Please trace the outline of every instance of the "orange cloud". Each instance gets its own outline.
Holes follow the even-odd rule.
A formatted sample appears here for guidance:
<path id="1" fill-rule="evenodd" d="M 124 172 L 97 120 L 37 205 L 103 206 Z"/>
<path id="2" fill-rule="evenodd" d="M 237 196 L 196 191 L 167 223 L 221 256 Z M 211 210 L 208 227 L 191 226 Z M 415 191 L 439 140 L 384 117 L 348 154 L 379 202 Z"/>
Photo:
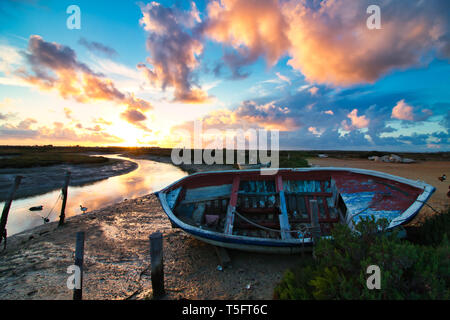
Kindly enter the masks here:
<path id="1" fill-rule="evenodd" d="M 324 132 L 325 130 L 323 129 L 319 130 L 315 127 L 312 126 L 308 128 L 308 131 L 312 133 L 312 134 L 320 137 Z"/>
<path id="2" fill-rule="evenodd" d="M 145 131 L 149 132 L 153 131 L 150 129 L 143 123 L 147 118 L 143 113 L 136 109 L 128 108 L 127 110 L 122 113 L 121 114 L 121 118 L 125 119 L 128 122 Z"/>
<path id="3" fill-rule="evenodd" d="M 352 131 L 356 129 L 368 128 L 370 122 L 369 119 L 367 119 L 365 115 L 361 116 L 358 116 L 358 111 L 359 110 L 355 109 L 346 116 L 352 121 L 350 122 L 352 123 L 348 124 L 348 121 L 344 120 L 342 122 L 342 127 L 347 131 Z"/>
<path id="4" fill-rule="evenodd" d="M 433 0 L 428 1 L 416 0 L 385 1 L 381 3 L 382 21 L 382 29 L 370 30 L 365 23 L 369 16 L 366 11 L 373 0 L 363 0 L 282 1 L 270 0 L 215 0 L 207 6 L 208 18 L 205 23 L 204 34 L 214 40 L 234 48 L 237 53 L 225 54 L 224 59 L 235 75 L 239 76 L 238 68 L 254 62 L 258 58 L 264 55 L 269 65 L 273 65 L 284 55 L 290 55 L 289 65 L 303 73 L 309 83 L 323 83 L 338 86 L 344 86 L 362 83 L 372 83 L 393 70 L 406 68 L 424 63 L 423 58 L 435 49 L 443 57 L 450 58 L 450 27 L 448 17 L 450 6 L 449 1 Z"/>
<path id="5" fill-rule="evenodd" d="M 245 130 L 250 129 L 281 130 L 279 131 L 292 131 L 298 129 L 301 125 L 296 119 L 290 116 L 290 111 L 288 108 L 276 106 L 273 102 L 261 105 L 259 105 L 253 101 L 244 101 L 237 109 L 233 110 L 225 109 L 221 109 L 213 111 L 201 119 L 204 129 L 234 130 L 239 129 Z M 188 130 L 192 129 L 192 122 L 188 122 L 181 125 L 174 127 L 175 130 L 180 128 Z"/>
<path id="6" fill-rule="evenodd" d="M 97 125 L 93 128 L 87 128 L 83 130 L 78 130 L 67 126 L 60 122 L 54 122 L 52 126 L 37 126 L 38 122 L 34 119 L 28 118 L 21 121 L 16 125 L 12 124 L 6 124 L 0 125 L 0 140 L 16 141 L 19 143 L 30 142 L 39 140 L 42 143 L 50 142 L 48 143 L 61 142 L 66 144 L 75 142 L 88 143 L 120 143 L 124 141 L 120 138 L 103 131 L 101 127 Z M 83 126 L 76 126 L 76 128 L 81 129 Z"/>
<path id="7" fill-rule="evenodd" d="M 319 89 L 320 88 L 314 87 L 312 87 L 308 90 L 312 96 L 314 96 L 318 93 Z"/>
<path id="8" fill-rule="evenodd" d="M 270 66 L 274 65 L 289 47 L 289 40 L 284 32 L 288 27 L 282 14 L 279 9 L 279 4 L 277 0 L 224 0 L 210 2 L 207 8 L 208 18 L 204 32 L 207 36 L 218 42 L 225 43 L 236 49 L 239 55 L 227 55 L 223 58 L 236 74 L 238 68 L 243 65 L 253 62 L 260 56 L 264 56 Z"/>
<path id="9" fill-rule="evenodd" d="M 203 52 L 203 46 L 199 39 L 189 33 L 185 28 L 192 28 L 199 19 L 198 12 L 194 4 L 192 12 L 187 12 L 181 11 L 175 8 L 166 8 L 155 2 L 153 2 L 145 6 L 141 6 L 143 17 L 140 22 L 148 33 L 147 44 L 147 48 L 152 55 L 146 59 L 151 66 L 150 68 L 141 63 L 136 66 L 146 75 L 149 82 L 162 88 L 170 87 L 174 87 L 174 100 L 187 103 L 205 103 L 211 101 L 206 92 L 193 82 L 192 78 L 192 74 L 199 64 L 197 57 Z"/>
<path id="10" fill-rule="evenodd" d="M 397 105 L 393 108 L 391 118 L 393 118 L 401 120 L 412 120 L 414 119 L 413 112 L 413 108 L 407 104 L 406 105 L 405 100 L 402 100 L 397 103 Z"/>
<path id="11" fill-rule="evenodd" d="M 55 90 L 65 99 L 71 98 L 81 103 L 88 103 L 96 101 L 110 101 L 119 105 L 125 105 L 128 109 L 146 111 L 153 108 L 150 103 L 142 99 L 135 97 L 133 93 L 125 93 L 117 89 L 113 81 L 93 71 L 89 67 L 78 60 L 74 51 L 69 47 L 53 42 L 47 42 L 37 35 L 32 35 L 29 40 L 28 51 L 23 54 L 29 66 L 30 72 L 24 67 L 19 68 L 15 73 L 23 80 L 44 90 Z M 70 118 L 70 114 L 66 112 L 66 116 Z"/>
<path id="12" fill-rule="evenodd" d="M 370 0 L 355 1 L 349 0 L 341 1 L 322 1 L 318 9 L 290 1 L 284 5 L 282 9 L 289 24 L 288 36 L 292 45 L 288 53 L 292 58 L 288 63 L 294 68 L 301 71 L 309 82 L 326 83 L 337 85 L 347 85 L 372 82 L 394 69 L 404 68 L 421 63 L 420 58 L 435 45 L 444 31 L 442 25 L 446 19 L 437 9 L 440 3 L 416 2 L 405 5 L 405 1 L 396 1 L 382 4 L 382 30 L 369 30 L 366 25 L 366 8 L 371 4 Z"/>

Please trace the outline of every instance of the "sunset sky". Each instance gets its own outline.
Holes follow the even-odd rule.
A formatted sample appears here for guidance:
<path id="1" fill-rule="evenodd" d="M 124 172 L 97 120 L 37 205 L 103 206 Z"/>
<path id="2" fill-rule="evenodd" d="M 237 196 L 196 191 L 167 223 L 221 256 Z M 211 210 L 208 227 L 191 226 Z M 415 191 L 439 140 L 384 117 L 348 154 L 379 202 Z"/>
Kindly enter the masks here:
<path id="1" fill-rule="evenodd" d="M 450 0 L 283 0 L 161 1 L 36 1 L 1 0 L 0 8 L 0 145 L 107 145 L 172 147 L 180 140 L 179 129 L 192 130 L 194 120 L 202 120 L 204 129 L 280 129 L 280 148 L 285 149 L 326 149 L 412 151 L 450 151 Z M 381 29 L 368 29 L 366 8 L 374 3 L 381 8 Z M 70 15 L 65 11 L 72 4 L 81 9 L 81 29 L 68 29 L 66 22 Z"/>

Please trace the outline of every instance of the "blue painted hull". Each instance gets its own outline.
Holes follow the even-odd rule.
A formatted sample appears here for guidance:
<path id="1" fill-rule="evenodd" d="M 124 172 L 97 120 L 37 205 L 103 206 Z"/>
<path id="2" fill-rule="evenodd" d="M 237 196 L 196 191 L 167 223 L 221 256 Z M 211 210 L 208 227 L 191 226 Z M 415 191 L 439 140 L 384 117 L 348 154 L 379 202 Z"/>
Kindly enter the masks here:
<path id="1" fill-rule="evenodd" d="M 288 253 L 288 254 L 311 250 L 313 246 L 313 242 L 312 238 L 297 238 L 294 232 L 293 237 L 288 239 L 276 239 L 255 237 L 232 234 L 227 234 L 203 229 L 200 227 L 185 223 L 176 216 L 168 204 L 166 196 L 172 190 L 176 187 L 183 185 L 185 179 L 190 178 L 186 186 L 189 186 L 189 181 L 195 181 L 195 176 L 197 175 L 203 179 L 211 174 L 211 180 L 214 181 L 214 174 L 220 174 L 247 173 L 258 172 L 261 170 L 241 170 L 237 171 L 216 172 L 196 174 L 186 177 L 174 183 L 157 193 L 159 199 L 164 210 L 174 227 L 182 229 L 187 233 L 200 240 L 210 244 L 227 248 L 266 253 Z M 309 168 L 307 169 L 286 169 L 290 172 L 305 172 L 310 173 L 315 171 L 319 171 L 331 170 L 339 172 L 366 175 L 375 178 L 389 179 L 394 182 L 404 184 L 409 187 L 417 188 L 423 191 L 412 202 L 406 209 L 396 213 L 395 217 L 391 222 L 388 228 L 393 228 L 405 224 L 413 219 L 421 209 L 426 201 L 430 198 L 435 188 L 423 183 L 369 170 L 341 168 Z M 343 185 L 343 198 L 347 200 L 347 205 L 350 211 L 350 215 L 358 211 L 361 206 L 367 205 L 362 192 L 360 196 L 353 194 Z M 390 214 L 396 210 L 381 210 L 375 211 L 371 210 L 381 216 L 387 212 Z M 366 197 L 374 201 L 373 196 L 366 192 Z M 286 174 L 283 170 L 282 173 Z"/>

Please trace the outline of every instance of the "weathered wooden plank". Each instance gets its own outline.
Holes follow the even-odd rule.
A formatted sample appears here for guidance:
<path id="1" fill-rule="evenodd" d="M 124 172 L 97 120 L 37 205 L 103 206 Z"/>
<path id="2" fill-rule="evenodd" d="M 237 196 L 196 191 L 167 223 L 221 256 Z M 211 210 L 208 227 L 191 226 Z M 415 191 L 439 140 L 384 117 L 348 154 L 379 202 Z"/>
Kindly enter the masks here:
<path id="1" fill-rule="evenodd" d="M 238 212 L 247 213 L 252 213 L 264 215 L 265 214 L 269 214 L 278 213 L 278 209 L 274 207 L 264 208 L 248 208 L 240 207 L 240 211 Z"/>
<path id="2" fill-rule="evenodd" d="M 311 217 L 311 227 L 312 227 L 311 231 L 314 242 L 316 243 L 320 237 L 321 232 L 320 228 L 319 219 L 319 212 L 318 201 L 316 200 L 310 200 L 309 203 L 310 203 Z"/>
<path id="3" fill-rule="evenodd" d="M 171 191 L 171 192 L 167 194 L 167 201 L 170 208 L 173 209 L 178 200 L 179 195 L 180 195 L 182 188 L 183 187 L 180 187 L 176 189 Z"/>
<path id="4" fill-rule="evenodd" d="M 232 187 L 231 191 L 230 200 L 228 205 L 225 224 L 224 233 L 227 234 L 231 235 L 233 232 L 233 225 L 235 216 L 234 212 L 237 204 L 238 193 L 240 181 L 240 177 L 236 175 L 233 179 Z"/>
<path id="5" fill-rule="evenodd" d="M 204 187 L 199 188 L 187 189 L 185 197 L 183 203 L 191 202 L 195 202 L 200 200 L 205 201 L 205 199 L 212 200 L 221 197 L 228 197 L 230 194 L 232 188 L 232 184 L 223 184 L 225 185 L 220 185 Z"/>
<path id="6" fill-rule="evenodd" d="M 332 197 L 334 193 L 328 192 L 288 192 L 284 191 L 285 195 L 302 196 L 319 196 Z M 239 195 L 246 196 L 267 196 L 276 195 L 279 193 L 277 192 L 251 192 L 239 191 Z"/>
<path id="7" fill-rule="evenodd" d="M 219 197 L 206 195 L 202 198 L 195 199 L 189 200 L 184 200 L 180 202 L 180 205 L 184 205 L 201 202 L 205 202 L 217 200 L 224 200 L 229 198 L 229 194 L 226 196 L 221 196 Z"/>
<path id="8" fill-rule="evenodd" d="M 276 178 L 276 187 L 279 194 L 280 205 L 280 209 L 281 213 L 279 216 L 281 235 L 282 239 L 288 239 L 292 238 L 291 234 L 288 232 L 290 229 L 287 210 L 286 205 L 286 201 L 284 192 L 283 187 L 283 182 L 282 177 L 283 176 L 279 175 Z"/>

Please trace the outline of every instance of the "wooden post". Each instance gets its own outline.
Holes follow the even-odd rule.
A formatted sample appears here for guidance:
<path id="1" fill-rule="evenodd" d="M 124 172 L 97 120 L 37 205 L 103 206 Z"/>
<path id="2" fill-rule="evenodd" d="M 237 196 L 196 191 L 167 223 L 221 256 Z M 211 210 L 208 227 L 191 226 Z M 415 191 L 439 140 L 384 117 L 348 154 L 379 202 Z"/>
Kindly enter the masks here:
<path id="1" fill-rule="evenodd" d="M 222 247 L 220 247 L 214 246 L 215 251 L 220 263 L 223 268 L 227 268 L 231 266 L 231 260 L 226 249 Z"/>
<path id="2" fill-rule="evenodd" d="M 14 195 L 20 184 L 21 180 L 24 177 L 20 176 L 16 176 L 15 179 L 14 184 L 10 192 L 8 199 L 5 203 L 2 213 L 0 224 L 0 244 L 3 239 L 5 240 L 4 247 L 4 249 L 6 249 L 7 239 L 7 233 L 6 226 L 9 212 L 14 196 Z"/>
<path id="3" fill-rule="evenodd" d="M 70 171 L 67 171 L 66 173 L 64 185 L 62 189 L 62 205 L 61 209 L 60 218 L 58 226 L 62 226 L 64 224 L 65 216 L 65 210 L 67 199 L 67 191 L 70 179 Z"/>
<path id="4" fill-rule="evenodd" d="M 162 235 L 159 231 L 150 235 L 150 246 L 151 268 L 151 277 L 153 293 L 153 298 L 156 299 L 162 298 L 165 294 L 164 283 L 164 278 L 163 255 L 163 242 Z"/>
<path id="5" fill-rule="evenodd" d="M 315 245 L 320 238 L 321 232 L 319 221 L 319 212 L 318 201 L 316 200 L 309 200 L 310 206 L 311 225 L 312 229 L 311 232 L 313 237 L 314 243 Z"/>
<path id="6" fill-rule="evenodd" d="M 76 237 L 75 263 L 75 265 L 79 267 L 80 271 L 80 287 L 79 289 L 75 288 L 73 291 L 73 300 L 82 300 L 82 291 L 83 275 L 83 271 L 84 249 L 84 245 L 85 233 L 83 232 L 77 232 Z"/>

